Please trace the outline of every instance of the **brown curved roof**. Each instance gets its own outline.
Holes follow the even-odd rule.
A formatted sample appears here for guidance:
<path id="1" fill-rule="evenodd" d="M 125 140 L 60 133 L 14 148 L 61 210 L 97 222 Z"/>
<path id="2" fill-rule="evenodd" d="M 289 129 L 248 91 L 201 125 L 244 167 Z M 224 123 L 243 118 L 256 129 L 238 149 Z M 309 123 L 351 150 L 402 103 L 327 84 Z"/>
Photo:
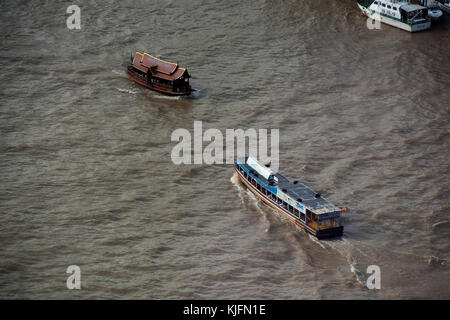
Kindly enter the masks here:
<path id="1" fill-rule="evenodd" d="M 171 81 L 178 79 L 186 72 L 186 68 L 179 68 L 178 64 L 165 61 L 157 58 L 146 53 L 136 52 L 134 58 L 133 62 L 133 66 L 139 70 L 146 72 L 150 69 L 152 76 Z"/>

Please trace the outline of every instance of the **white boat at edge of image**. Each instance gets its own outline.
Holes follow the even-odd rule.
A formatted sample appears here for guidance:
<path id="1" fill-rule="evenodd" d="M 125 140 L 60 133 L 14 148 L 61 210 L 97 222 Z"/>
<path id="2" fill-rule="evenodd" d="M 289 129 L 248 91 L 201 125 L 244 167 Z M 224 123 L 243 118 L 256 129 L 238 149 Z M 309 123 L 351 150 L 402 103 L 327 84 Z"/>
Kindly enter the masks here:
<path id="1" fill-rule="evenodd" d="M 426 30 L 431 27 L 431 20 L 428 14 L 428 9 L 423 6 L 412 4 L 408 1 L 402 0 L 357 0 L 357 3 L 363 14 L 370 18 L 401 29 L 410 32 L 416 32 Z"/>

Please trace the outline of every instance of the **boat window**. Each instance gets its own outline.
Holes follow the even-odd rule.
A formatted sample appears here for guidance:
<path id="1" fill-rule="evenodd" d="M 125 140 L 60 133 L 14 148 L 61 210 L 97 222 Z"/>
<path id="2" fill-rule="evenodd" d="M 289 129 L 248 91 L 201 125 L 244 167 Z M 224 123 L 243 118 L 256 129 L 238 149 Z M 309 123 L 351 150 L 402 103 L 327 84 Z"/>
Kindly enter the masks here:
<path id="1" fill-rule="evenodd" d="M 386 4 L 382 3 L 382 6 L 385 7 L 386 7 Z"/>
<path id="2" fill-rule="evenodd" d="M 290 204 L 288 207 L 288 209 L 292 214 L 294 212 L 293 208 Z"/>
<path id="3" fill-rule="evenodd" d="M 386 7 L 389 9 L 393 8 L 389 5 Z"/>
<path id="4" fill-rule="evenodd" d="M 393 7 L 393 10 L 397 11 L 399 9 L 397 7 Z"/>
<path id="5" fill-rule="evenodd" d="M 294 208 L 294 213 L 296 217 L 297 217 L 301 216 L 299 214 L 299 210 L 295 209 Z"/>
<path id="6" fill-rule="evenodd" d="M 305 215 L 306 214 L 302 213 L 300 215 L 301 220 L 305 221 Z"/>

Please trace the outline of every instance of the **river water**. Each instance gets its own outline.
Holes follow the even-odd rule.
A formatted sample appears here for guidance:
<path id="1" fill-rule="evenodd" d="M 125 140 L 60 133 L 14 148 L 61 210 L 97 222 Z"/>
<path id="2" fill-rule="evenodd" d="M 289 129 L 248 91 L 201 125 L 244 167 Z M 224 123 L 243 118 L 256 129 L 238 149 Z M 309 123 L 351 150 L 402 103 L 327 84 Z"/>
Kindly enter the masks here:
<path id="1" fill-rule="evenodd" d="M 157 1 L 84 1 L 78 4 L 81 9 L 81 30 L 69 30 L 66 25 L 68 1 L 2 1 L 0 5 L 0 78 L 0 298 L 136 299 L 450 299 L 449 143 L 450 18 L 448 14 L 429 31 L 413 34 L 383 24 L 380 30 L 369 30 L 354 0 L 267 0 L 235 1 L 161 0 Z M 194 121 L 202 121 L 204 129 L 280 129 L 280 172 L 287 177 L 300 180 L 336 204 L 349 207 L 343 218 L 344 234 L 343 238 L 318 242 L 256 199 L 235 177 L 232 165 L 173 165 L 171 133 L 181 127 L 192 132 Z M 187 99 L 170 98 L 146 89 L 128 79 L 123 72 L 133 50 L 142 50 L 188 67 L 199 96 Z M 72 264 L 81 268 L 81 290 L 66 289 L 67 269 Z M 370 264 L 381 267 L 381 290 L 370 290 L 365 286 Z"/>

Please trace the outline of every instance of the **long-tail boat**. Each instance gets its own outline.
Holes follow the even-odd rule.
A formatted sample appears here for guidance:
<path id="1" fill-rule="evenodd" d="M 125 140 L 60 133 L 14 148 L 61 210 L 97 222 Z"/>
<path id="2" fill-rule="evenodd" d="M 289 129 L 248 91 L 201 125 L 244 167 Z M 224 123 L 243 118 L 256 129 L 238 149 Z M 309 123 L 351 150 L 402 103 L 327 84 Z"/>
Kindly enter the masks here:
<path id="1" fill-rule="evenodd" d="M 165 61 L 157 58 L 147 53 L 136 52 L 130 65 L 128 66 L 126 74 L 132 79 L 138 83 L 148 88 L 165 94 L 178 96 L 185 95 L 189 95 L 193 90 L 189 83 L 190 76 L 186 68 L 181 68 L 178 64 Z"/>
<path id="2" fill-rule="evenodd" d="M 334 237 L 340 237 L 343 233 L 343 227 L 339 222 L 342 211 L 348 210 L 344 207 L 340 208 L 334 205 L 320 195 L 303 184 L 296 181 L 290 182 L 287 178 L 265 166 L 252 157 L 245 157 L 236 159 L 235 164 L 235 170 L 241 180 L 254 194 L 268 205 L 285 216 L 294 223 L 319 239 Z"/>

